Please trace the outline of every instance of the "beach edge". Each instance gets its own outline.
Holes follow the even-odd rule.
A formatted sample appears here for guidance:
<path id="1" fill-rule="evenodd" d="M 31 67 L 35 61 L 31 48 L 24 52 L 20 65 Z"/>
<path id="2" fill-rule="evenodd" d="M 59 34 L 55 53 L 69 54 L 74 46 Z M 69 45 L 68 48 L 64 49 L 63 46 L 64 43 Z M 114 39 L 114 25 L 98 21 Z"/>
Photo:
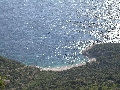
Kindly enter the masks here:
<path id="1" fill-rule="evenodd" d="M 69 65 L 60 67 L 50 68 L 41 68 L 41 71 L 62 71 L 70 69 L 74 67 L 78 67 L 81 66 L 86 65 L 87 62 L 89 63 L 96 62 L 96 58 L 94 57 L 89 56 L 86 52 L 94 47 L 96 44 L 93 44 L 87 47 L 86 48 L 86 49 L 82 51 L 82 54 L 88 58 L 88 61 L 86 62 L 79 63 L 74 65 Z"/>

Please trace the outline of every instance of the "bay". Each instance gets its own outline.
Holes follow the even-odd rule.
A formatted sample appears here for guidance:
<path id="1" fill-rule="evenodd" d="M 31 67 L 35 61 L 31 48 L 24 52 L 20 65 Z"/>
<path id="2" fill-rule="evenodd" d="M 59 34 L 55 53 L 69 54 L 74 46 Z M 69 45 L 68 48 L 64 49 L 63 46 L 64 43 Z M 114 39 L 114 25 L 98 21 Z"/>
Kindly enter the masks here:
<path id="1" fill-rule="evenodd" d="M 2 55 L 8 58 L 16 60 L 23 63 L 27 65 L 36 65 L 42 67 L 55 67 L 59 66 L 70 65 L 82 62 L 85 62 L 89 59 L 81 54 L 81 52 L 87 47 L 93 43 L 103 41 L 104 39 L 104 33 L 106 33 L 107 27 L 108 29 L 112 22 L 112 24 L 118 23 L 118 20 L 113 20 L 111 23 L 109 19 L 105 19 L 107 16 L 106 10 L 110 10 L 105 6 L 107 5 L 105 0 L 1 0 L 0 3 L 0 13 L 1 11 L 0 18 L 0 55 Z"/>

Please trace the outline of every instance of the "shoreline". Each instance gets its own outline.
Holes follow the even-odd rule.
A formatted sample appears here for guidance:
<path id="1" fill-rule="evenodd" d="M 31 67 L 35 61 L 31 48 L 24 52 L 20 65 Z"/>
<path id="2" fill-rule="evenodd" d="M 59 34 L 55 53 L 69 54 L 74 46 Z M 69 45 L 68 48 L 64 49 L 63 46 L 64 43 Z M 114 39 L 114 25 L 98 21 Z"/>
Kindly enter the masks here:
<path id="1" fill-rule="evenodd" d="M 79 64 L 65 66 L 52 68 L 41 68 L 40 72 L 41 71 L 62 71 L 70 69 L 74 67 L 78 67 L 81 66 L 86 65 L 86 62 L 81 62 L 83 63 L 77 63 Z M 94 58 L 89 58 L 88 63 L 91 63 L 96 61 L 96 59 Z"/>
<path id="2" fill-rule="evenodd" d="M 70 69 L 74 67 L 78 67 L 81 66 L 86 65 L 87 62 L 89 63 L 96 62 L 96 58 L 92 57 L 91 57 L 85 53 L 90 49 L 92 48 L 97 44 L 91 44 L 93 45 L 89 46 L 84 50 L 82 52 L 84 56 L 87 56 L 88 60 L 89 61 L 85 62 L 84 62 L 72 65 L 65 66 L 52 68 L 41 68 L 40 72 L 41 71 L 62 71 Z"/>

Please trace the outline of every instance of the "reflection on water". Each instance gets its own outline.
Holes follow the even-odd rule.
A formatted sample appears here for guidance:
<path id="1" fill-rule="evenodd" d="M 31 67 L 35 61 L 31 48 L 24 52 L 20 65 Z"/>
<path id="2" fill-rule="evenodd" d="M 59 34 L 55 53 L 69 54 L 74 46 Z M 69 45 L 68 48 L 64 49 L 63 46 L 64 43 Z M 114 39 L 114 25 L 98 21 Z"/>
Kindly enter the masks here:
<path id="1" fill-rule="evenodd" d="M 110 28 L 111 24 L 115 24 L 120 22 L 115 17 L 116 20 L 111 20 L 114 19 L 114 18 L 109 18 L 114 15 L 108 13 L 112 10 L 116 12 L 116 16 L 118 13 L 117 8 L 119 8 L 117 2 L 104 0 L 58 0 L 60 1 L 52 0 L 24 0 L 22 3 L 21 0 L 1 0 L 0 3 L 0 12 L 2 12 L 0 15 L 0 54 L 6 57 L 17 60 L 26 64 L 31 65 L 37 65 L 43 67 L 47 67 L 51 66 L 52 67 L 62 65 L 74 64 L 83 61 L 88 61 L 86 60 L 88 59 L 81 55 L 81 51 L 95 41 L 99 42 L 104 40 L 104 37 L 106 37 L 106 33 L 109 28 L 110 31 L 112 27 Z M 117 6 L 114 8 L 112 7 L 113 4 Z"/>

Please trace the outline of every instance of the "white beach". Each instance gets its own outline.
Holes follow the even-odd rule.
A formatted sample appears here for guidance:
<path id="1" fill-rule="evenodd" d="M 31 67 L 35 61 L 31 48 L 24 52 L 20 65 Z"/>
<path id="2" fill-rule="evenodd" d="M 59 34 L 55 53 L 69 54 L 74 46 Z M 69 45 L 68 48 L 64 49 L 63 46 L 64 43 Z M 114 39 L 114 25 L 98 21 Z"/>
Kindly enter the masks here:
<path id="1" fill-rule="evenodd" d="M 83 63 L 77 63 L 79 64 L 65 66 L 61 67 L 49 68 L 41 68 L 41 71 L 61 71 L 71 69 L 71 68 L 81 66 L 86 65 L 86 62 L 81 62 Z M 91 63 L 96 61 L 96 59 L 94 58 L 89 58 L 88 62 Z"/>
<path id="2" fill-rule="evenodd" d="M 82 62 L 83 63 L 81 63 L 70 65 L 60 67 L 50 68 L 52 67 L 48 68 L 41 68 L 41 71 L 61 71 L 71 69 L 71 68 L 81 66 L 86 65 L 86 62 Z M 96 44 L 93 44 L 91 45 L 84 50 L 82 51 L 85 52 L 94 47 Z M 89 58 L 88 56 L 88 61 L 87 62 L 90 63 L 97 61 L 96 60 L 96 58 Z"/>

